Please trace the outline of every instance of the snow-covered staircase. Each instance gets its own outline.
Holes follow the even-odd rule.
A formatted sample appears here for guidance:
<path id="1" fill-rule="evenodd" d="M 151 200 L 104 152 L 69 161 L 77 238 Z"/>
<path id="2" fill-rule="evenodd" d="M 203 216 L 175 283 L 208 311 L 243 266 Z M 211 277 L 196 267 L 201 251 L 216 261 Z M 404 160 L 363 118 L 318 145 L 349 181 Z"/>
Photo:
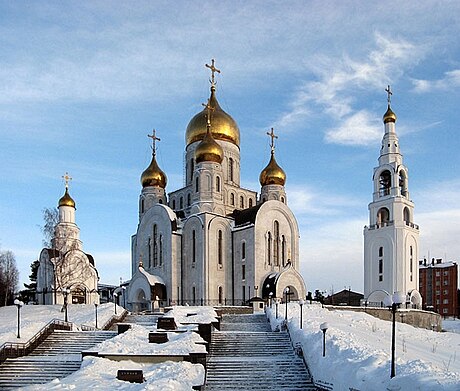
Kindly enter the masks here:
<path id="1" fill-rule="evenodd" d="M 288 334 L 284 332 L 271 332 L 268 322 L 264 314 L 252 315 L 223 315 L 220 330 L 213 333 L 207 365 L 207 374 L 205 390 L 273 390 L 277 391 L 286 390 L 318 390 L 313 384 L 302 358 L 295 354 Z"/>
<path id="2" fill-rule="evenodd" d="M 137 324 L 146 327 L 152 327 L 156 325 L 159 317 L 163 316 L 163 314 L 159 315 L 155 314 L 129 314 L 124 318 L 123 323 Z"/>
<path id="3" fill-rule="evenodd" d="M 45 339 L 30 355 L 18 358 L 8 359 L 0 365 L 0 389 L 5 390 L 33 384 L 41 384 L 46 383 L 56 378 L 62 378 L 74 372 L 80 368 L 81 364 L 81 352 L 90 349 L 99 343 L 107 339 L 114 337 L 117 333 L 109 331 L 68 331 L 56 330 Z"/>

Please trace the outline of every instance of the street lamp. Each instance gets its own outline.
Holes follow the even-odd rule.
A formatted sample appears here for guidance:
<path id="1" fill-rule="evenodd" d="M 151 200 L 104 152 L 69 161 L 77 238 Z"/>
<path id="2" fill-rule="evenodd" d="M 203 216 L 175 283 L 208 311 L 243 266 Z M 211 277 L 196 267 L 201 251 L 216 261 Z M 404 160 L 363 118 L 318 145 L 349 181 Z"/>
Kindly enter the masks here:
<path id="1" fill-rule="evenodd" d="M 303 327 L 303 306 L 305 303 L 306 302 L 302 299 L 299 300 L 300 310 L 300 329 L 304 328 Z"/>
<path id="2" fill-rule="evenodd" d="M 255 296 L 256 298 L 257 296 L 257 292 L 259 287 L 258 286 L 254 286 Z"/>
<path id="3" fill-rule="evenodd" d="M 97 310 L 98 304 L 96 303 L 94 303 L 95 307 L 95 327 L 97 330 L 98 326 L 98 314 Z"/>
<path id="4" fill-rule="evenodd" d="M 16 305 L 18 310 L 18 323 L 17 338 L 20 338 L 20 310 L 24 303 L 18 299 L 15 299 L 14 301 L 14 305 Z"/>
<path id="5" fill-rule="evenodd" d="M 68 322 L 68 296 L 70 293 L 71 292 L 69 288 L 64 288 L 66 289 L 62 289 L 62 293 L 64 294 L 64 300 L 65 318 L 65 322 Z"/>
<path id="6" fill-rule="evenodd" d="M 270 292 L 269 295 L 269 305 L 271 309 L 272 307 L 272 300 L 273 292 Z"/>
<path id="7" fill-rule="evenodd" d="M 320 328 L 323 333 L 323 357 L 325 357 L 325 344 L 326 332 L 328 328 L 329 327 L 327 322 L 325 322 L 320 325 Z"/>
<path id="8" fill-rule="evenodd" d="M 117 306 L 116 299 L 118 295 L 117 293 L 113 293 L 114 303 L 114 312 L 116 316 L 117 314 Z"/>
<path id="9" fill-rule="evenodd" d="M 395 375 L 395 321 L 395 317 L 397 309 L 401 304 L 405 302 L 406 298 L 405 294 L 401 292 L 396 292 L 391 296 L 387 295 L 384 299 L 384 305 L 389 308 L 392 313 L 392 344 L 391 371 L 390 378 L 393 378 Z"/>
<path id="10" fill-rule="evenodd" d="M 278 319 L 278 307 L 280 299 L 279 298 L 275 298 L 276 315 L 276 319 Z"/>
<path id="11" fill-rule="evenodd" d="M 288 301 L 289 287 L 287 287 L 284 289 L 285 297 L 285 319 L 287 322 L 288 310 Z"/>

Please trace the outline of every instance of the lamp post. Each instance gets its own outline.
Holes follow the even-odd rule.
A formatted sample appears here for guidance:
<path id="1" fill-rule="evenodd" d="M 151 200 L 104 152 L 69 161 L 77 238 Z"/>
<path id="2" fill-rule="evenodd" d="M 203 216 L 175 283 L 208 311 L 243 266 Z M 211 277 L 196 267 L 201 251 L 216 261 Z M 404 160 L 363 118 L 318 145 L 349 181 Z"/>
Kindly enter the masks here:
<path id="1" fill-rule="evenodd" d="M 285 319 L 287 322 L 288 312 L 288 301 L 289 287 L 287 287 L 284 289 L 285 297 Z"/>
<path id="2" fill-rule="evenodd" d="M 20 310 L 24 303 L 18 299 L 15 299 L 14 301 L 14 305 L 16 305 L 18 310 L 18 325 L 17 334 L 17 338 L 20 338 Z"/>
<path id="3" fill-rule="evenodd" d="M 117 293 L 113 293 L 114 303 L 114 312 L 116 316 L 117 314 L 117 298 L 118 294 Z"/>
<path id="4" fill-rule="evenodd" d="M 255 296 L 256 298 L 257 296 L 257 292 L 259 287 L 258 286 L 254 286 Z"/>
<path id="5" fill-rule="evenodd" d="M 98 326 L 98 314 L 97 310 L 98 304 L 96 303 L 94 303 L 95 307 L 95 327 L 97 330 Z"/>
<path id="6" fill-rule="evenodd" d="M 328 328 L 329 327 L 327 322 L 325 322 L 320 325 L 320 328 L 323 333 L 323 357 L 325 357 L 325 344 L 326 332 Z"/>
<path id="7" fill-rule="evenodd" d="M 300 310 L 300 329 L 303 329 L 303 306 L 305 303 L 306 302 L 302 299 L 299 300 Z"/>
<path id="8" fill-rule="evenodd" d="M 278 319 L 278 312 L 279 298 L 275 298 L 276 315 L 276 319 Z"/>
<path id="9" fill-rule="evenodd" d="M 396 292 L 391 296 L 386 296 L 384 300 L 384 305 L 389 308 L 392 313 L 392 343 L 391 350 L 392 348 L 391 365 L 391 369 L 390 378 L 393 378 L 395 375 L 395 328 L 396 318 L 395 320 L 397 310 L 402 303 L 405 302 L 406 297 L 404 293 L 400 292 Z"/>
<path id="10" fill-rule="evenodd" d="M 65 322 L 68 322 L 68 296 L 70 293 L 71 292 L 69 288 L 64 288 L 66 289 L 62 289 L 62 293 L 64 294 L 64 302 L 65 318 Z"/>

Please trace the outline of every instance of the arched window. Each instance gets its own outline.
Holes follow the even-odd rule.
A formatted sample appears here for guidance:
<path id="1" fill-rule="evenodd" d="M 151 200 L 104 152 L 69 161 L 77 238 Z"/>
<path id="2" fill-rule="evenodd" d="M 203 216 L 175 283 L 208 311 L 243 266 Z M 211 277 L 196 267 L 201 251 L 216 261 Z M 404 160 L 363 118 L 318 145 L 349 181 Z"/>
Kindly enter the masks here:
<path id="1" fill-rule="evenodd" d="M 144 213 L 144 199 L 141 199 L 141 213 Z"/>
<path id="2" fill-rule="evenodd" d="M 285 203 L 285 198 L 283 197 L 281 197 L 281 202 L 284 203 Z"/>
<path id="3" fill-rule="evenodd" d="M 390 171 L 386 170 L 380 174 L 379 181 L 380 188 L 379 189 L 379 195 L 381 196 L 385 196 L 390 194 L 391 184 L 391 175 Z"/>
<path id="4" fill-rule="evenodd" d="M 216 191 L 219 192 L 220 192 L 221 184 L 221 180 L 219 176 L 217 176 L 216 179 Z"/>
<path id="5" fill-rule="evenodd" d="M 196 177 L 195 182 L 195 192 L 198 192 L 199 190 L 199 179 L 200 178 Z"/>
<path id="6" fill-rule="evenodd" d="M 183 198 L 181 195 L 179 204 L 181 211 L 183 208 Z"/>
<path id="7" fill-rule="evenodd" d="M 246 243 L 244 242 L 242 242 L 241 252 L 241 256 L 243 260 L 246 258 Z"/>
<path id="8" fill-rule="evenodd" d="M 172 209 L 175 210 L 176 208 L 176 200 L 174 200 L 176 199 L 172 200 Z"/>
<path id="9" fill-rule="evenodd" d="M 383 261 L 384 249 L 383 247 L 379 247 L 378 255 L 379 255 L 378 263 L 378 267 L 379 281 L 382 282 L 383 280 Z"/>
<path id="10" fill-rule="evenodd" d="M 386 208 L 382 208 L 378 211 L 377 216 L 377 224 L 380 226 L 386 226 L 390 221 L 390 217 L 389 210 Z"/>
<path id="11" fill-rule="evenodd" d="M 281 244 L 281 249 L 282 263 L 283 267 L 285 267 L 286 261 L 286 244 L 285 237 L 283 234 Z"/>
<path id="12" fill-rule="evenodd" d="M 233 207 L 235 204 L 235 195 L 232 193 L 230 193 L 230 203 Z"/>
<path id="13" fill-rule="evenodd" d="M 274 264 L 275 266 L 279 266 L 279 244 L 280 240 L 279 229 L 279 223 L 278 221 L 274 221 L 274 253 L 273 251 Z"/>
<path id="14" fill-rule="evenodd" d="M 159 266 L 162 266 L 163 262 L 163 237 L 160 233 L 159 242 Z"/>
<path id="15" fill-rule="evenodd" d="M 153 265 L 154 267 L 158 266 L 158 229 L 156 223 L 153 227 Z"/>
<path id="16" fill-rule="evenodd" d="M 161 199 L 159 199 L 159 204 L 163 204 L 163 200 Z"/>
<path id="17" fill-rule="evenodd" d="M 400 170 L 399 175 L 399 182 L 400 192 L 402 196 L 407 196 L 407 176 L 404 170 Z"/>
<path id="18" fill-rule="evenodd" d="M 272 239 L 271 232 L 268 232 L 267 239 L 267 261 L 268 265 L 271 265 L 271 251 Z"/>
<path id="19" fill-rule="evenodd" d="M 379 250 L 379 257 L 383 257 L 383 247 L 380 247 Z"/>
<path id="20" fill-rule="evenodd" d="M 194 160 L 192 157 L 190 160 L 190 183 L 192 180 L 194 169 Z"/>
<path id="21" fill-rule="evenodd" d="M 190 206 L 191 204 L 191 195 L 189 192 L 187 195 L 187 206 Z"/>
<path id="22" fill-rule="evenodd" d="M 192 288 L 192 301 L 194 305 L 196 302 L 196 288 L 194 285 Z"/>
<path id="23" fill-rule="evenodd" d="M 192 232 L 192 262 L 195 263 L 196 261 L 196 233 L 194 229 Z"/>
<path id="24" fill-rule="evenodd" d="M 223 290 L 221 286 L 219 286 L 218 289 L 218 302 L 219 304 L 223 304 Z"/>
<path id="25" fill-rule="evenodd" d="M 148 241 L 148 267 L 151 268 L 152 262 L 151 239 L 149 236 Z"/>
<path id="26" fill-rule="evenodd" d="M 405 224 L 408 225 L 410 225 L 410 212 L 408 207 L 405 207 L 403 213 L 404 216 L 403 216 Z"/>
<path id="27" fill-rule="evenodd" d="M 240 208 L 243 209 L 244 207 L 244 197 L 242 196 L 240 196 Z"/>
<path id="28" fill-rule="evenodd" d="M 409 264 L 410 270 L 410 281 L 413 281 L 413 248 L 411 245 L 409 249 L 410 257 L 410 266 Z"/>
<path id="29" fill-rule="evenodd" d="M 232 158 L 230 158 L 229 161 L 229 181 L 232 181 L 233 183 L 234 177 L 234 162 Z"/>
<path id="30" fill-rule="evenodd" d="M 249 208 L 253 206 L 253 201 L 251 197 L 249 200 Z"/>
<path id="31" fill-rule="evenodd" d="M 218 263 L 221 267 L 223 260 L 223 235 L 222 230 L 219 230 L 218 233 Z"/>

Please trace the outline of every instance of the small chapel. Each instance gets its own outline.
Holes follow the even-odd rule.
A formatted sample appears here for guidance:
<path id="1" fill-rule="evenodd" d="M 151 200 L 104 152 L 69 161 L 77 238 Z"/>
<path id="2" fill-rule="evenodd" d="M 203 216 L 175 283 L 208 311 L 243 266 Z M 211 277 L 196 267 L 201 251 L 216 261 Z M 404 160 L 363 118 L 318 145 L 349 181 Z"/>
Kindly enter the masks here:
<path id="1" fill-rule="evenodd" d="M 275 141 L 278 137 L 272 128 L 269 133 L 271 150 L 266 167 L 259 174 L 260 192 L 240 187 L 240 130 L 235 120 L 220 107 L 217 98 L 216 74 L 220 73 L 213 61 L 205 66 L 211 71 L 209 98 L 203 109 L 190 120 L 185 132 L 184 187 L 166 193 L 167 177 L 157 163 L 156 154 L 158 138 L 154 130 L 150 136 L 152 144 L 152 160 L 141 176 L 142 188 L 139 199 L 139 221 L 136 233 L 131 237 L 132 275 L 127 291 L 127 306 L 136 311 L 153 309 L 156 304 L 207 305 L 246 305 L 250 300 L 284 298 L 295 300 L 306 296 L 305 282 L 299 272 L 299 231 L 296 219 L 288 204 L 288 198 L 285 190 L 286 174 L 275 159 Z"/>
<path id="2" fill-rule="evenodd" d="M 54 229 L 54 236 L 51 241 L 51 248 L 43 248 L 40 253 L 37 275 L 37 304 L 99 304 L 98 283 L 99 279 L 93 256 L 83 251 L 83 245 L 80 239 L 80 230 L 75 221 L 76 203 L 69 193 L 69 182 L 72 178 L 66 173 L 63 177 L 65 181 L 65 193 L 58 201 L 58 222 Z"/>

